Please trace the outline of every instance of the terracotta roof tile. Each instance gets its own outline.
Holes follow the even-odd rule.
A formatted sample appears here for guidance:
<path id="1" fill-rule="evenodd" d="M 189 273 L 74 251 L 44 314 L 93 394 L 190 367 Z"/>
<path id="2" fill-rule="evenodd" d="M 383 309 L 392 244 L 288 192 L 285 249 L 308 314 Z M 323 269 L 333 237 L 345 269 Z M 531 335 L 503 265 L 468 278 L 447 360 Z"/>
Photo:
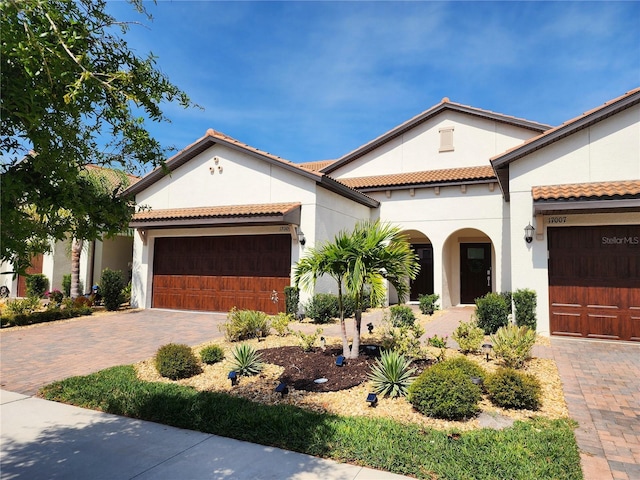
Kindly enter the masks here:
<path id="1" fill-rule="evenodd" d="M 556 200 L 570 200 L 595 198 L 628 197 L 633 196 L 640 197 L 640 180 L 632 181 L 620 181 L 568 184 L 544 186 L 534 186 L 532 189 L 532 194 L 534 201 Z"/>
<path id="2" fill-rule="evenodd" d="M 363 177 L 338 179 L 340 182 L 355 189 L 359 189 L 379 187 L 386 187 L 422 184 L 438 183 L 448 183 L 461 182 L 475 180 L 494 180 L 496 179 L 492 166 L 476 166 L 474 167 L 467 167 L 425 171 Z"/>
<path id="3" fill-rule="evenodd" d="M 297 164 L 301 167 L 313 171 L 318 171 L 334 163 L 337 160 L 321 160 L 323 161 L 318 161 L 308 162 Z"/>
<path id="4" fill-rule="evenodd" d="M 162 209 L 156 210 L 142 211 L 134 214 L 133 221 L 146 221 L 159 220 L 182 219 L 221 218 L 256 216 L 283 215 L 291 211 L 300 206 L 300 203 L 275 203 L 271 204 L 261 204 L 241 205 L 219 206 L 188 208 Z"/>

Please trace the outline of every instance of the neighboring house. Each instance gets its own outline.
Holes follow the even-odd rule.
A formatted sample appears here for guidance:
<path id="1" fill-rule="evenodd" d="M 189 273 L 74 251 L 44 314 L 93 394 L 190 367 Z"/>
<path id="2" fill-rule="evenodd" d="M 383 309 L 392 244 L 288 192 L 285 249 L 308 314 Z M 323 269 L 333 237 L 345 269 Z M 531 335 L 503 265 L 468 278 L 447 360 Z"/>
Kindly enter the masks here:
<path id="1" fill-rule="evenodd" d="M 123 232 L 122 234 L 111 238 L 105 238 L 84 243 L 80 261 L 80 279 L 84 293 L 90 293 L 92 285 L 98 284 L 102 270 L 106 268 L 122 271 L 128 281 L 131 277 L 133 246 L 133 232 Z M 31 267 L 27 269 L 27 274 L 44 273 L 49 280 L 50 290 L 57 289 L 63 291 L 62 283 L 64 275 L 71 273 L 71 239 L 53 242 L 49 253 L 32 258 Z M 26 297 L 26 286 L 25 277 L 21 275 L 16 276 L 12 274 L 13 270 L 12 264 L 4 262 L 0 265 L 0 284 L 9 288 L 11 297 Z M 110 169 L 89 165 L 86 169 L 98 172 L 107 178 L 114 188 L 122 181 L 121 175 Z M 126 175 L 130 186 L 140 179 L 132 175 Z"/>
<path id="2" fill-rule="evenodd" d="M 293 267 L 306 250 L 332 238 L 341 229 L 351 229 L 358 220 L 377 219 L 399 225 L 411 241 L 423 267 L 419 277 L 411 283 L 411 300 L 425 293 L 439 293 L 443 307 L 471 303 L 484 293 L 529 288 L 538 292 L 538 333 L 593 338 L 640 340 L 640 89 L 636 89 L 572 120 L 555 127 L 454 103 L 446 100 L 335 161 L 294 164 L 212 130 L 167 161 L 166 170 L 156 169 L 128 189 L 146 209 L 134 216 L 133 303 L 137 307 L 221 311 L 235 307 L 275 312 L 284 308 L 283 287 L 291 283 Z M 335 285 L 328 280 L 318 283 L 317 291 L 335 291 Z M 525 240 L 525 227 L 531 225 L 536 230 Z M 395 292 L 390 290 L 388 301 L 397 302 Z"/>

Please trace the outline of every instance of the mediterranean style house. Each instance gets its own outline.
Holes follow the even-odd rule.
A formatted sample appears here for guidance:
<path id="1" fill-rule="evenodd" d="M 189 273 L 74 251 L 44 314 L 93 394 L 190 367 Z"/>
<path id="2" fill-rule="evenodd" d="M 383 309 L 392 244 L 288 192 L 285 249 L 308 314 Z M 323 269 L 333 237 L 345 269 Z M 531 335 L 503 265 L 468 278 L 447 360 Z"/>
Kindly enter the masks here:
<path id="1" fill-rule="evenodd" d="M 411 283 L 411 301 L 426 293 L 439 293 L 442 307 L 469 304 L 486 293 L 526 288 L 536 290 L 539 334 L 587 338 L 640 341 L 640 87 L 556 127 L 452 102 L 448 98 L 337 160 L 297 164 L 259 150 L 212 129 L 167 161 L 165 169 L 155 169 L 128 189 L 143 208 L 133 219 L 132 305 L 136 307 L 215 311 L 227 311 L 233 307 L 271 312 L 284 311 L 283 287 L 291 284 L 294 266 L 308 248 L 330 240 L 339 230 L 352 228 L 360 219 L 378 219 L 401 227 L 418 255 L 422 269 L 418 278 Z M 335 291 L 335 285 L 328 280 L 317 283 L 316 291 Z M 388 303 L 398 302 L 393 288 L 389 288 Z"/>

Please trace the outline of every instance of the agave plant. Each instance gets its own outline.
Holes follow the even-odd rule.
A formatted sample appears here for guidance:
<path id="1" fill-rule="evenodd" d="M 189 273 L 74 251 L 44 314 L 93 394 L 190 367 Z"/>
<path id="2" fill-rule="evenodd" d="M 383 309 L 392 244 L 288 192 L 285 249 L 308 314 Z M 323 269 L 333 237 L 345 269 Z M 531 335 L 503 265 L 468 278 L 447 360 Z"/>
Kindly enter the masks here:
<path id="1" fill-rule="evenodd" d="M 255 375 L 261 371 L 263 367 L 261 356 L 251 345 L 245 343 L 236 346 L 232 352 L 231 368 L 239 375 L 250 376 Z"/>
<path id="2" fill-rule="evenodd" d="M 393 350 L 383 351 L 380 358 L 376 360 L 376 364 L 372 368 L 369 378 L 373 385 L 373 389 L 376 393 L 391 397 L 406 396 L 409 388 L 415 377 L 412 375 L 417 371 L 413 368 L 410 368 L 411 362 L 401 354 Z"/>

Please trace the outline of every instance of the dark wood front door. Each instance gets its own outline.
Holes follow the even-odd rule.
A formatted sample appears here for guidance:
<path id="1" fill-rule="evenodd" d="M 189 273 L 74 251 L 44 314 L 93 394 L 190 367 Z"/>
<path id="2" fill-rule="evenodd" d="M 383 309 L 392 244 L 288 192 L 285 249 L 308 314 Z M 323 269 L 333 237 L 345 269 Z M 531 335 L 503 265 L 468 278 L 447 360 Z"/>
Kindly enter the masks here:
<path id="1" fill-rule="evenodd" d="M 460 302 L 464 304 L 473 304 L 475 299 L 483 296 L 491 291 L 492 278 L 491 273 L 491 243 L 464 243 L 460 245 Z"/>
<path id="2" fill-rule="evenodd" d="M 29 275 L 38 274 L 42 273 L 43 265 L 43 254 L 38 254 L 31 259 L 31 263 L 25 272 L 27 276 Z M 17 291 L 16 293 L 17 297 L 27 297 L 26 276 L 19 275 L 17 285 Z"/>
<path id="3" fill-rule="evenodd" d="M 599 226 L 548 228 L 548 260 L 550 324 L 551 334 L 564 336 L 616 340 L 640 341 L 640 225 Z"/>
<path id="4" fill-rule="evenodd" d="M 153 307 L 185 310 L 228 311 L 232 308 L 258 310 L 273 314 L 285 310 L 284 287 L 290 285 L 291 255 L 291 237 L 287 235 L 247 235 L 242 236 L 194 237 L 169 237 L 156 239 L 154 248 Z"/>
<path id="5" fill-rule="evenodd" d="M 413 244 L 412 248 L 418 256 L 420 267 L 420 271 L 416 279 L 411 281 L 410 287 L 410 300 L 415 301 L 419 300 L 420 295 L 430 294 L 434 293 L 433 258 L 433 246 L 430 244 Z"/>

